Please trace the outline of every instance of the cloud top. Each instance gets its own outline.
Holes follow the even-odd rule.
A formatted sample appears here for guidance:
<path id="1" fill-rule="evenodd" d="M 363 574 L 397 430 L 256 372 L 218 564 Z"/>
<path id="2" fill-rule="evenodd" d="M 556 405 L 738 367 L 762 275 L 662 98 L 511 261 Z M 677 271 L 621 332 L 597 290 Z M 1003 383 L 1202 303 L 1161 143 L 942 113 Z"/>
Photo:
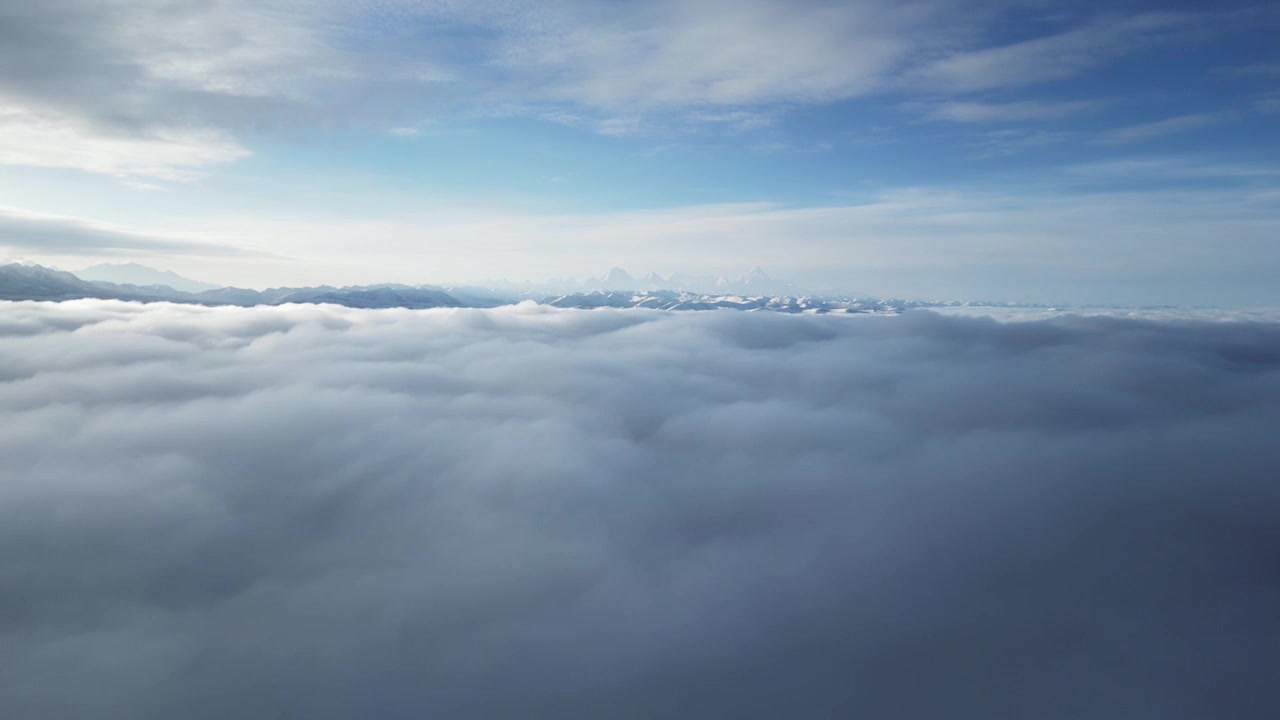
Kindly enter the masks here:
<path id="1" fill-rule="evenodd" d="M 1012 324 L 928 314 L 864 318 L 630 311 L 563 311 L 529 305 L 497 310 L 369 311 L 313 306 L 236 309 L 78 301 L 4 304 L 0 319 L 0 614 L 0 713 L 8 717 L 120 718 L 345 717 L 1100 717 L 1267 717 L 1280 707 L 1270 680 L 1279 657 L 1276 578 L 1280 395 L 1280 325 L 1071 318 Z"/>

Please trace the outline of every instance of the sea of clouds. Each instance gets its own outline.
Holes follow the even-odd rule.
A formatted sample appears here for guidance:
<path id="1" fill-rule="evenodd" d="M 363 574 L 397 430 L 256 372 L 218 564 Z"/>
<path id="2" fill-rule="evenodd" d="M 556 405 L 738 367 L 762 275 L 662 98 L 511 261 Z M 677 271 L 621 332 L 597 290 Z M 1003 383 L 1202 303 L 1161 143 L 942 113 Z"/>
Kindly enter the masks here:
<path id="1" fill-rule="evenodd" d="M 356 310 L 325 306 L 218 308 L 80 301 L 0 305 L 0 717 L 20 719 L 431 718 L 1271 718 L 1280 702 L 1280 324 L 1073 317 L 1014 323 L 920 312 L 894 317 L 786 316 L 737 312 L 575 311 L 525 305 L 497 310 Z"/>

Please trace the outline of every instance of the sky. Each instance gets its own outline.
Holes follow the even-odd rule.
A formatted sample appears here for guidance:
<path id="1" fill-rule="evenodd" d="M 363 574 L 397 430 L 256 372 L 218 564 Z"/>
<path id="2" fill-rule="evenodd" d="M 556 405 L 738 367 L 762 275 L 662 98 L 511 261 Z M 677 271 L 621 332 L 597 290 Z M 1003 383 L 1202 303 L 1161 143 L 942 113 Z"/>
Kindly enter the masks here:
<path id="1" fill-rule="evenodd" d="M 202 280 L 256 287 L 387 282 L 440 283 L 598 276 L 616 265 L 635 273 L 680 271 L 733 277 L 757 266 L 802 286 L 878 296 L 1047 302 L 1251 306 L 1280 302 L 1280 8 L 1260 2 L 1149 2 L 733 0 L 560 2 L 405 0 L 0 0 L 0 257 L 75 269 L 100 262 L 139 261 Z"/>

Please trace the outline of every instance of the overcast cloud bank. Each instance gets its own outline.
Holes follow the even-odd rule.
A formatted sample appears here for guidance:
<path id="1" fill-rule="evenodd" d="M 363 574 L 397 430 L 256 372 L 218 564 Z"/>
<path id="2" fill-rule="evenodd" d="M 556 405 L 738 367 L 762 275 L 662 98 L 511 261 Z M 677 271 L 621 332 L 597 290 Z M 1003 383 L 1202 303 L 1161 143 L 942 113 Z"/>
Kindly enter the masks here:
<path id="1" fill-rule="evenodd" d="M 215 308 L 91 301 L 0 304 L 0 717 L 18 718 L 523 718 L 788 717 L 1109 718 L 1274 717 L 1280 705 L 1273 676 L 1280 663 L 1280 442 L 1280 325 L 1065 317 L 1025 324 L 920 313 L 884 318 L 560 309 L 525 305 L 495 310 L 356 310 L 325 306 Z"/>

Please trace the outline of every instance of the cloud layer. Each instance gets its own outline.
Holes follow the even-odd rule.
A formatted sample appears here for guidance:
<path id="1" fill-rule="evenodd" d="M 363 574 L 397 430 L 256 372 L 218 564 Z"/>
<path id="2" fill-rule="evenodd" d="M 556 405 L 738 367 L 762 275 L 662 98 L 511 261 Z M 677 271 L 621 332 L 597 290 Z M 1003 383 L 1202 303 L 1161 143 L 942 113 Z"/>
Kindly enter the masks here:
<path id="1" fill-rule="evenodd" d="M 1279 552 L 1280 325 L 1071 318 L 1019 324 L 918 313 L 894 318 L 780 317 L 737 313 L 577 312 L 525 306 L 493 311 L 359 311 L 328 307 L 220 309 L 88 302 L 3 305 L 0 336 L 0 710 L 5 717 L 112 718 L 1017 717 L 1271 717 L 1280 705 L 1271 680 L 1280 655 Z"/>

